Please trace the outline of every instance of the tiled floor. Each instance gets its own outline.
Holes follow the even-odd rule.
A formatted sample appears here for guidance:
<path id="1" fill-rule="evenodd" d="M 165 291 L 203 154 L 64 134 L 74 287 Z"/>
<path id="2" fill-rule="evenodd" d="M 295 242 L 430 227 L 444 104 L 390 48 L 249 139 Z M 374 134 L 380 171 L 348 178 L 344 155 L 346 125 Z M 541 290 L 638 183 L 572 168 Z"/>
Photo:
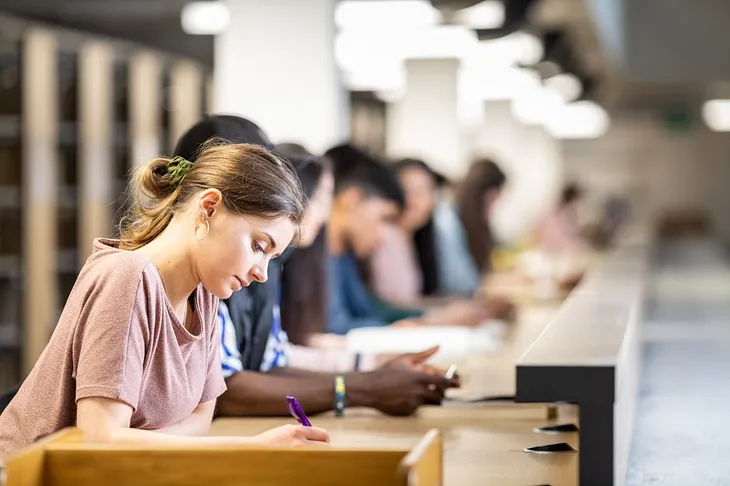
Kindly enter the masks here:
<path id="1" fill-rule="evenodd" d="M 658 253 L 652 284 L 653 294 L 645 326 L 645 346 L 642 382 L 627 482 L 628 486 L 648 485 L 695 486 L 730 485 L 730 264 L 719 246 L 706 242 L 687 242 L 680 244 L 666 245 Z"/>

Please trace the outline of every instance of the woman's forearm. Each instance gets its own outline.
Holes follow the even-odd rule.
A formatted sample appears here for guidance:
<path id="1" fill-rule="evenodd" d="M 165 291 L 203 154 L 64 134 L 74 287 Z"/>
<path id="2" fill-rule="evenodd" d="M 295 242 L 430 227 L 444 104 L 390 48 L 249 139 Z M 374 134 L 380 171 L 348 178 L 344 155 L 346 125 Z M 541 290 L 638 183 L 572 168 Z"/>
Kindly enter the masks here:
<path id="1" fill-rule="evenodd" d="M 193 412 L 190 416 L 177 423 L 165 428 L 155 430 L 155 432 L 169 435 L 180 436 L 199 437 L 207 435 L 210 429 L 211 419 L 207 414 Z"/>
<path id="2" fill-rule="evenodd" d="M 152 431 L 137 429 L 118 427 L 102 433 L 90 433 L 84 430 L 84 438 L 87 443 L 103 443 L 175 446 L 175 445 L 196 447 L 194 446 L 235 446 L 252 445 L 256 443 L 252 437 L 195 437 L 179 435 L 174 435 L 170 433 L 165 433 L 161 431 Z"/>

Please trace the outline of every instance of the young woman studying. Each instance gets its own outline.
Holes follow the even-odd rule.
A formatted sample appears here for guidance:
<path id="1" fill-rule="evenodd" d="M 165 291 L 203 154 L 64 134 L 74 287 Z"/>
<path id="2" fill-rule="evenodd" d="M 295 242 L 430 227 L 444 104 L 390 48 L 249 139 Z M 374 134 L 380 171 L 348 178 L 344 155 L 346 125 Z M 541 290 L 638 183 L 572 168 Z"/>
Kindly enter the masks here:
<path id="1" fill-rule="evenodd" d="M 221 372 L 216 315 L 218 301 L 252 282 L 266 281 L 268 263 L 285 249 L 297 233 L 306 202 L 292 165 L 254 145 L 208 145 L 201 151 L 194 165 L 183 158 L 154 160 L 139 170 L 130 185 L 133 207 L 121 225 L 121 240 L 96 240 L 94 251 L 83 267 L 47 347 L 0 420 L 0 459 L 62 428 L 75 425 L 83 431 L 86 441 L 182 445 L 233 445 L 256 444 L 286 446 L 320 444 L 329 440 L 326 432 L 317 428 L 290 426 L 278 428 L 250 438 L 191 437 L 207 434 L 217 398 L 226 388 Z"/>

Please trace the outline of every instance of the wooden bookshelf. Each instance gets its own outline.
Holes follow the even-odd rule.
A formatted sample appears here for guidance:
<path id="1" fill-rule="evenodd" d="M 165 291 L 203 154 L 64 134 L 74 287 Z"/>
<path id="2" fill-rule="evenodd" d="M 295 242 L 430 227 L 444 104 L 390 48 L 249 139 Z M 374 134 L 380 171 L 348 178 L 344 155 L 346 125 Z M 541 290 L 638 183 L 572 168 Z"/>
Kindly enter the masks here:
<path id="1" fill-rule="evenodd" d="M 90 250 L 90 236 L 113 236 L 115 225 L 124 209 L 123 193 L 133 166 L 172 151 L 171 127 L 183 125 L 171 103 L 172 68 L 185 60 L 177 57 L 120 42 L 4 16 L 0 13 L 4 28 L 0 32 L 0 307 L 0 390 L 15 383 L 29 371 L 45 346 L 79 270 Z M 207 97 L 201 96 L 197 85 L 190 97 L 197 110 Z M 175 99 L 188 99 L 178 92 Z M 200 72 L 201 80 L 210 73 Z M 23 290 L 33 288 L 32 295 Z"/>
<path id="2" fill-rule="evenodd" d="M 124 192 L 130 177 L 132 168 L 131 159 L 129 130 L 130 110 L 129 81 L 129 58 L 118 56 L 115 60 L 113 71 L 114 95 L 113 117 L 114 121 L 113 136 L 113 170 L 114 184 L 113 193 L 114 201 L 112 209 L 113 213 L 112 235 L 116 236 L 118 225 L 123 214 L 127 207 Z"/>
<path id="3" fill-rule="evenodd" d="M 79 61 L 78 52 L 61 44 L 58 55 L 59 145 L 59 169 L 58 216 L 57 265 L 59 288 L 59 310 L 63 307 L 75 281 L 79 265 L 77 256 L 78 240 L 78 186 L 79 182 L 78 163 L 79 151 L 78 138 L 79 72 Z"/>
<path id="4" fill-rule="evenodd" d="M 5 389 L 18 381 L 20 373 L 21 292 L 22 225 L 21 202 L 22 192 L 21 105 L 21 41 L 0 31 L 0 310 L 0 390 Z"/>

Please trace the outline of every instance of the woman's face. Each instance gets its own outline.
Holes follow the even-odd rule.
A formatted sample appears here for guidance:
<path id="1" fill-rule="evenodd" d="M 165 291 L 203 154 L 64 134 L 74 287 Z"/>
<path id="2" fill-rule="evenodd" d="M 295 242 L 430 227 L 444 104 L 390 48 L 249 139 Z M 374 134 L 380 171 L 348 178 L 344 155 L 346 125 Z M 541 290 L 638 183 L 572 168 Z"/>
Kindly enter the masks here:
<path id="1" fill-rule="evenodd" d="M 305 212 L 300 231 L 300 238 L 296 245 L 300 248 L 306 248 L 312 245 L 319 234 L 324 224 L 328 219 L 331 211 L 334 189 L 334 179 L 331 171 L 325 171 L 322 175 L 308 206 Z"/>
<path id="2" fill-rule="evenodd" d="M 193 245 L 195 270 L 204 287 L 220 299 L 227 299 L 235 291 L 247 286 L 252 282 L 265 282 L 267 278 L 267 271 L 270 260 L 279 256 L 290 243 L 294 236 L 296 228 L 294 224 L 289 218 L 284 216 L 273 219 L 232 213 L 218 199 L 216 203 L 202 201 L 193 214 L 197 227 L 196 238 L 205 237 L 200 240 L 195 239 Z M 206 226 L 201 215 L 201 211 L 212 215 L 207 218 L 209 229 L 206 235 Z"/>
<path id="3" fill-rule="evenodd" d="M 430 219 L 436 206 L 438 197 L 436 184 L 432 175 L 421 168 L 417 167 L 409 167 L 402 170 L 399 174 L 399 180 L 405 193 L 406 203 L 406 207 L 401 216 L 401 226 L 408 231 L 415 231 L 423 227 Z"/>

